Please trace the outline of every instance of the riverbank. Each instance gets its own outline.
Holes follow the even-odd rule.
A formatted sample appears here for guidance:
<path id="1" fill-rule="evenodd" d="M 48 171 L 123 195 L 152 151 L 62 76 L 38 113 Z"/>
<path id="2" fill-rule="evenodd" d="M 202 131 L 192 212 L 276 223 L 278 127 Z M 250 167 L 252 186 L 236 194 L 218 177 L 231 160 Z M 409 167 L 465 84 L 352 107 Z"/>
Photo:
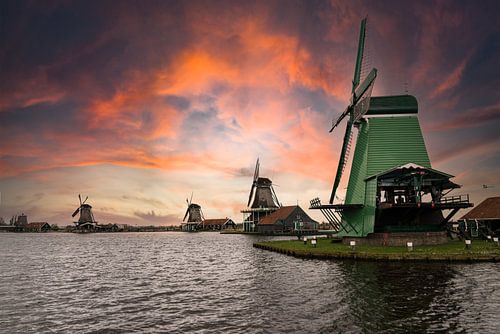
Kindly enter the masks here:
<path id="1" fill-rule="evenodd" d="M 464 241 L 450 241 L 449 243 L 441 245 L 421 246 L 414 247 L 411 251 L 404 247 L 378 246 L 357 246 L 353 248 L 347 245 L 340 243 L 332 243 L 330 239 L 325 239 L 319 238 L 315 248 L 309 241 L 305 245 L 303 241 L 296 240 L 270 241 L 254 243 L 253 247 L 261 249 L 276 252 L 300 258 L 321 259 L 350 259 L 376 261 L 435 261 L 458 262 L 496 262 L 500 261 L 500 248 L 496 243 L 477 240 L 473 241 L 470 249 L 466 249 Z"/>

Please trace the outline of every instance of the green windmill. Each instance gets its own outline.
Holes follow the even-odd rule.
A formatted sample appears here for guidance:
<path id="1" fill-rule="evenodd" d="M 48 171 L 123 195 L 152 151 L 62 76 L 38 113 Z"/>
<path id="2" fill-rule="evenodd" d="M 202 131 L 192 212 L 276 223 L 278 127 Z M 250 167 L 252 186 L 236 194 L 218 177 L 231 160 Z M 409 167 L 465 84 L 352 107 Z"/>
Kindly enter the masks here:
<path id="1" fill-rule="evenodd" d="M 432 169 L 418 120 L 418 104 L 416 98 L 410 95 L 371 97 L 371 92 L 378 72 L 374 67 L 360 84 L 361 70 L 363 64 L 366 24 L 366 18 L 362 20 L 354 76 L 352 83 L 352 98 L 347 108 L 333 124 L 330 133 L 346 118 L 347 123 L 339 160 L 329 204 L 322 204 L 318 198 L 311 200 L 311 209 L 319 209 L 340 236 L 357 237 L 365 237 L 373 233 L 402 232 L 421 232 L 444 231 L 448 222 L 459 209 L 472 206 L 467 195 L 455 196 L 446 196 L 451 190 L 461 187 L 450 180 L 451 175 Z M 354 130 L 358 131 L 345 199 L 342 203 L 334 203 L 337 198 L 337 190 L 346 168 Z M 445 217 L 443 210 L 449 210 Z"/>

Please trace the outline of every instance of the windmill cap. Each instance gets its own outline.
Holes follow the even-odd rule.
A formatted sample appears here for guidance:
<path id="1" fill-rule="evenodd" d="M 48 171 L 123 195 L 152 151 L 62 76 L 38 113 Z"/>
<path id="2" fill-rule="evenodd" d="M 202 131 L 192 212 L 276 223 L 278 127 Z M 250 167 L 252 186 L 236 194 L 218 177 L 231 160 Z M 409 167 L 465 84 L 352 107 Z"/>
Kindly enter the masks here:
<path id="1" fill-rule="evenodd" d="M 370 106 L 368 112 L 365 114 L 368 116 L 372 115 L 395 114 L 407 114 L 418 113 L 418 104 L 417 100 L 414 96 L 410 95 L 396 95 L 392 96 L 388 96 L 370 97 Z"/>
<path id="2" fill-rule="evenodd" d="M 257 181 L 259 185 L 260 184 L 272 184 L 272 182 L 269 178 L 263 177 L 259 177 Z"/>

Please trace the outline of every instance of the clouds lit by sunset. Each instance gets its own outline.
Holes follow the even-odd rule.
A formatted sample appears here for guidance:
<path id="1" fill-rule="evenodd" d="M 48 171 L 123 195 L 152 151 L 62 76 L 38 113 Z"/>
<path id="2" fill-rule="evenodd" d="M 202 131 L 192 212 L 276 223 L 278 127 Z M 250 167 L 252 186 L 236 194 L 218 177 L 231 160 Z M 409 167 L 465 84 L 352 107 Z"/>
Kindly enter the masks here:
<path id="1" fill-rule="evenodd" d="M 368 40 L 369 62 L 380 70 L 373 95 L 414 94 L 419 102 L 419 117 L 433 167 L 456 175 L 455 182 L 463 185 L 462 192 L 471 194 L 473 202 L 498 194 L 500 187 L 500 111 L 498 87 L 499 65 L 499 1 L 441 1 L 437 2 L 375 1 L 107 1 L 47 2 L 11 1 L 0 3 L 0 141 L 0 215 L 7 219 L 24 211 L 31 219 L 67 225 L 78 202 L 78 192 L 88 197 L 98 221 L 137 224 L 179 224 L 185 210 L 185 198 L 193 192 L 193 201 L 202 205 L 206 218 L 230 217 L 239 222 L 248 197 L 255 160 L 260 157 L 262 174 L 277 183 L 276 191 L 281 203 L 308 206 L 310 199 L 318 196 L 327 201 L 335 173 L 343 132 L 328 133 L 332 121 L 348 104 L 361 18 L 369 16 Z M 484 189 L 483 184 L 497 186 Z"/>

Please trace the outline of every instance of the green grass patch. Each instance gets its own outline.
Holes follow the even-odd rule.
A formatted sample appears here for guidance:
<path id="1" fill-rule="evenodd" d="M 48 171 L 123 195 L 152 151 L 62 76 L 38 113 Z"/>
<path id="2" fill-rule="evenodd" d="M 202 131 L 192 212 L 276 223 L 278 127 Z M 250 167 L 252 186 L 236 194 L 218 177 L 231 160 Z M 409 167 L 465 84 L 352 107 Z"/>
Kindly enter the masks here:
<path id="1" fill-rule="evenodd" d="M 350 246 L 340 243 L 332 243 L 330 239 L 317 239 L 317 244 L 315 248 L 309 241 L 306 245 L 302 241 L 296 240 L 285 240 L 261 242 L 254 244 L 255 247 L 298 257 L 315 258 L 347 258 L 373 260 L 392 260 L 457 261 L 496 261 L 500 260 L 500 247 L 494 243 L 478 240 L 473 241 L 470 249 L 466 249 L 464 241 L 451 241 L 446 244 L 439 245 L 419 246 L 414 246 L 411 252 L 406 247 L 384 246 L 370 246 L 358 245 L 353 250 Z"/>

